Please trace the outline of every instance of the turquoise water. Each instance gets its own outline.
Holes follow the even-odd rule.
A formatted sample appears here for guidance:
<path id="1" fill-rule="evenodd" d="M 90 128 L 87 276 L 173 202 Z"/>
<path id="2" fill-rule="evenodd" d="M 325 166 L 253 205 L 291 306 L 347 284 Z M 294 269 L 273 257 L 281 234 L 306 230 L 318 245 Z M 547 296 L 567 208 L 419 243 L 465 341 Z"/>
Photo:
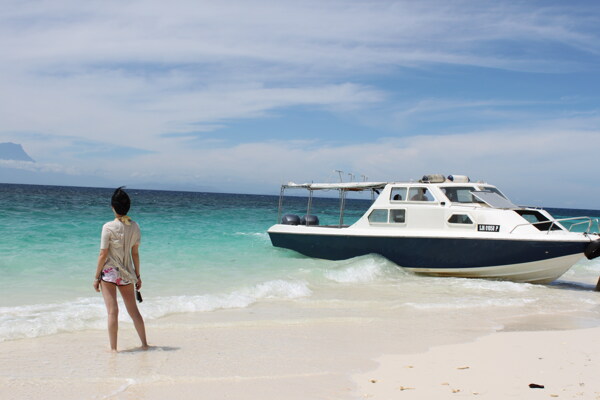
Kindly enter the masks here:
<path id="1" fill-rule="evenodd" d="M 519 306 L 530 306 L 532 300 L 544 312 L 545 297 L 556 298 L 556 290 L 564 286 L 588 289 L 598 276 L 600 263 L 584 260 L 565 275 L 565 279 L 552 286 L 539 286 L 506 282 L 488 282 L 417 277 L 407 273 L 381 257 L 369 256 L 338 262 L 310 259 L 287 250 L 272 247 L 266 231 L 277 219 L 278 197 L 270 196 L 133 190 L 128 190 L 132 200 L 131 217 L 139 223 L 142 230 L 141 256 L 144 302 L 140 307 L 148 320 L 157 319 L 175 313 L 212 311 L 229 308 L 243 308 L 262 301 L 357 301 L 355 293 L 363 293 L 366 302 L 376 298 L 396 306 L 400 304 L 419 310 L 452 305 L 457 310 L 469 305 L 488 304 L 492 307 Z M 110 207 L 111 189 L 13 185 L 0 184 L 0 341 L 105 326 L 105 312 L 101 297 L 92 288 L 102 224 L 114 217 Z M 336 224 L 339 220 L 338 199 L 314 199 L 313 210 L 324 223 Z M 576 300 L 564 293 L 564 303 L 553 304 L 552 309 L 566 310 L 579 307 L 598 307 L 598 296 L 583 290 Z M 370 203 L 368 199 L 348 201 L 344 223 L 351 223 L 361 216 Z M 303 215 L 306 210 L 306 199 L 286 197 L 285 211 Z M 557 216 L 581 215 L 600 216 L 599 211 L 551 210 Z M 438 290 L 436 302 L 428 295 Z M 523 295 L 515 299 L 513 291 Z"/>

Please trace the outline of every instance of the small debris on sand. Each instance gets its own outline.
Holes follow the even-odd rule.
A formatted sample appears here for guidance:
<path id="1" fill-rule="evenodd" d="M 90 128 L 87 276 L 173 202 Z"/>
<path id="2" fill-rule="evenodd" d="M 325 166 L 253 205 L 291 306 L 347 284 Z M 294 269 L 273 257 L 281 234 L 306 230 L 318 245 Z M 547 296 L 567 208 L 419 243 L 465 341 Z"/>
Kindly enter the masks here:
<path id="1" fill-rule="evenodd" d="M 546 387 L 543 385 L 532 383 L 530 385 L 529 383 L 529 388 L 545 389 L 544 388 Z"/>

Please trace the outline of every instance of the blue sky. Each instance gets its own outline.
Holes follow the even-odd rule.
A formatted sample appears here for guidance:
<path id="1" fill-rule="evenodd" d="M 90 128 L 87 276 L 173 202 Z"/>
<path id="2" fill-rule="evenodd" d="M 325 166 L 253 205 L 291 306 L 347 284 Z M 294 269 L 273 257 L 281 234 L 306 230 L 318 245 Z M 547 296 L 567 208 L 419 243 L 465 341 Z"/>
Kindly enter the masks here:
<path id="1" fill-rule="evenodd" d="M 27 182 L 33 174 L 54 184 L 121 185 L 253 193 L 277 193 L 280 183 L 335 180 L 335 168 L 374 180 L 410 180 L 427 173 L 464 174 L 496 184 L 517 203 L 600 209 L 596 167 L 600 140 L 600 3 L 593 1 L 267 1 L 66 1 L 4 1 L 0 18 L 0 142 L 19 142 L 37 162 L 35 166 L 3 162 L 4 178 Z"/>

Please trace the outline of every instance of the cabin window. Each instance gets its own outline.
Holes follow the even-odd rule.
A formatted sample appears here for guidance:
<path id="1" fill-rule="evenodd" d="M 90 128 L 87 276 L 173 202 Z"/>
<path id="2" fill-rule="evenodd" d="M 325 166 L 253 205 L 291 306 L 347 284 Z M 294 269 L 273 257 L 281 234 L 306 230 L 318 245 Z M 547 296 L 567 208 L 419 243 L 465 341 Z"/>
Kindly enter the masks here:
<path id="1" fill-rule="evenodd" d="M 387 223 L 388 221 L 388 210 L 386 209 L 375 209 L 369 214 L 368 219 L 370 223 Z"/>
<path id="2" fill-rule="evenodd" d="M 406 187 L 403 187 L 399 188 L 392 188 L 390 199 L 392 201 L 406 201 L 407 199 L 407 189 Z"/>
<path id="3" fill-rule="evenodd" d="M 390 222 L 393 223 L 404 223 L 406 222 L 405 218 L 406 210 L 402 209 L 393 209 L 391 210 L 390 211 Z"/>
<path id="4" fill-rule="evenodd" d="M 515 210 L 515 212 L 525 219 L 540 231 L 557 230 L 562 230 L 557 224 L 553 224 L 542 214 L 538 211 L 534 210 Z"/>
<path id="5" fill-rule="evenodd" d="M 475 191 L 475 187 L 444 187 L 440 190 L 442 190 L 446 196 L 451 202 L 464 203 L 483 203 L 473 196 L 471 192 Z"/>
<path id="6" fill-rule="evenodd" d="M 457 224 L 473 224 L 473 222 L 468 215 L 464 214 L 454 214 L 448 219 L 448 223 Z"/>
<path id="7" fill-rule="evenodd" d="M 421 187 L 412 187 L 414 188 L 410 188 L 408 196 L 410 201 L 420 201 L 431 202 L 435 200 L 433 196 L 429 191 L 427 188 Z"/>

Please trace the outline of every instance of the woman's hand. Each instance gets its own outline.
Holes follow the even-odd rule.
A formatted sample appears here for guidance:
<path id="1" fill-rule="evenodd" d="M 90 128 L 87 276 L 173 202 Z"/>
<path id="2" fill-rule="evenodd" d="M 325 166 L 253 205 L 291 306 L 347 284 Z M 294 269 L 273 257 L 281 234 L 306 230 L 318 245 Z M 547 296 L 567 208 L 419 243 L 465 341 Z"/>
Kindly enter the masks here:
<path id="1" fill-rule="evenodd" d="M 93 286 L 96 291 L 96 292 L 100 292 L 100 282 L 102 271 L 108 257 L 108 248 L 100 250 L 97 265 L 95 276 L 96 278 L 93 284 Z"/>
<path id="2" fill-rule="evenodd" d="M 138 277 L 135 286 L 137 290 L 140 290 L 142 286 L 142 281 L 140 277 Z"/>

